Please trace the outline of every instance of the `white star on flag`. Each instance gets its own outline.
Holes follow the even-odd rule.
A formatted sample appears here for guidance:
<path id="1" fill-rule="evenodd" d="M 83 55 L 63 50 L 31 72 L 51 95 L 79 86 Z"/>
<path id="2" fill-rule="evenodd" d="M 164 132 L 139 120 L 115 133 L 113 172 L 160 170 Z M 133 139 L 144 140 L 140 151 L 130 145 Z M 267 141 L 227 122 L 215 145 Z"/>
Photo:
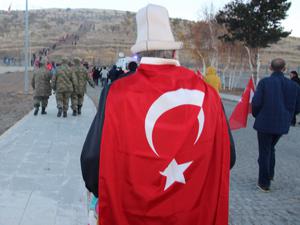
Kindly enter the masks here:
<path id="1" fill-rule="evenodd" d="M 185 178 L 183 174 L 186 169 L 193 163 L 191 162 L 193 161 L 182 164 L 178 164 L 174 158 L 169 164 L 167 168 L 162 172 L 160 172 L 161 175 L 166 176 L 166 182 L 165 186 L 164 191 L 170 187 L 171 185 L 177 181 L 178 182 L 185 184 Z"/>

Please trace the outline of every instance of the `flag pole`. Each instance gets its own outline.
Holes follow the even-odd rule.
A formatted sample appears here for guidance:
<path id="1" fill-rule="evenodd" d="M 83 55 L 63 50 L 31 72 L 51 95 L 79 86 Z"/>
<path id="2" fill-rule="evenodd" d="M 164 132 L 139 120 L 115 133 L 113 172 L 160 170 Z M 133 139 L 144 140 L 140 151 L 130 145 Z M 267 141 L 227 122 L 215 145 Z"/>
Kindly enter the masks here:
<path id="1" fill-rule="evenodd" d="M 28 20 L 28 0 L 26 0 L 25 20 L 25 38 L 24 43 L 25 41 L 25 51 L 24 49 L 25 55 L 25 65 L 24 82 L 24 90 L 25 94 L 28 94 L 29 88 L 29 84 L 28 86 L 29 81 L 28 72 L 28 49 L 29 41 Z"/>

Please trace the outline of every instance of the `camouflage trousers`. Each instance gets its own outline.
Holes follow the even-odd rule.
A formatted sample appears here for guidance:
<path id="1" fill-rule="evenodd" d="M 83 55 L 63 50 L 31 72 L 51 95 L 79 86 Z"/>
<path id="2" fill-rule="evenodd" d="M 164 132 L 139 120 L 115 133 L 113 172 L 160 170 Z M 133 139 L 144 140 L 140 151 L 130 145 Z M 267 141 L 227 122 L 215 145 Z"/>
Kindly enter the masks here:
<path id="1" fill-rule="evenodd" d="M 68 111 L 69 103 L 69 98 L 71 97 L 71 93 L 69 92 L 63 92 L 59 93 L 56 93 L 56 97 L 57 107 L 59 109 L 63 109 L 63 112 L 67 112 Z"/>
<path id="2" fill-rule="evenodd" d="M 76 93 L 72 93 L 71 98 L 71 106 L 72 110 L 76 111 L 78 110 L 78 106 L 82 106 L 83 105 L 84 97 L 84 93 L 79 93 L 81 94 Z"/>
<path id="3" fill-rule="evenodd" d="M 49 96 L 35 96 L 33 97 L 34 103 L 34 107 L 38 108 L 38 106 L 39 108 L 41 104 L 41 106 L 46 108 L 48 103 Z"/>

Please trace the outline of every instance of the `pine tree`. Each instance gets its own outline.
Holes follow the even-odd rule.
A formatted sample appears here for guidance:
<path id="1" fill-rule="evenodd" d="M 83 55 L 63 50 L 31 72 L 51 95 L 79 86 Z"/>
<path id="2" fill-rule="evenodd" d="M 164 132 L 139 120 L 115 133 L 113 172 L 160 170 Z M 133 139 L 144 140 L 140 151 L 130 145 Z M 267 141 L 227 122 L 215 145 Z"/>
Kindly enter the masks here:
<path id="1" fill-rule="evenodd" d="M 282 38 L 286 37 L 292 32 L 286 32 L 281 25 L 281 21 L 286 18 L 288 9 L 290 8 L 291 4 L 288 0 L 252 0 L 245 3 L 243 0 L 235 0 L 225 6 L 224 9 L 219 11 L 216 17 L 218 23 L 226 27 L 227 33 L 219 37 L 228 42 L 233 42 L 238 41 L 242 42 L 248 53 L 250 68 L 255 78 L 258 78 L 260 62 L 259 55 L 259 49 L 269 47 L 269 45 L 277 42 Z"/>

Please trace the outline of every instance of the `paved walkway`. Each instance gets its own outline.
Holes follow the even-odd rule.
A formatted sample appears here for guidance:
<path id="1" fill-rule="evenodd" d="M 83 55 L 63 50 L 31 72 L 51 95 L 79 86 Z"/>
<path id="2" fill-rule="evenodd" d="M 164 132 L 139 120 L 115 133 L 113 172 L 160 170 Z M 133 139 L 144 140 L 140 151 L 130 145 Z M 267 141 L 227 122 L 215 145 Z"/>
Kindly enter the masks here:
<path id="1" fill-rule="evenodd" d="M 256 186 L 258 175 L 258 162 L 257 164 L 258 151 L 257 134 L 253 128 L 254 118 L 249 116 L 247 128 L 233 131 L 233 136 L 235 141 L 236 151 L 236 163 L 234 167 L 231 171 L 230 188 L 230 225 L 299 225 L 300 223 L 300 171 L 300 147 L 299 149 L 300 126 L 290 128 L 288 135 L 283 135 L 276 146 L 276 158 L 275 175 L 274 180 L 271 185 L 271 193 L 262 193 Z M 233 109 L 236 105 L 236 102 L 228 101 L 224 101 L 224 105 L 228 115 L 231 115 Z"/>
<path id="2" fill-rule="evenodd" d="M 47 110 L 48 114 L 44 115 L 33 116 L 32 112 L 25 117 L 0 137 L 0 225 L 81 225 L 86 224 L 86 191 L 81 177 L 80 164 L 79 160 L 82 146 L 88 130 L 96 111 L 93 103 L 89 98 L 85 98 L 82 116 L 75 117 L 71 116 L 70 109 L 68 118 L 56 118 L 55 100 L 53 96 L 49 102 L 49 106 Z"/>

